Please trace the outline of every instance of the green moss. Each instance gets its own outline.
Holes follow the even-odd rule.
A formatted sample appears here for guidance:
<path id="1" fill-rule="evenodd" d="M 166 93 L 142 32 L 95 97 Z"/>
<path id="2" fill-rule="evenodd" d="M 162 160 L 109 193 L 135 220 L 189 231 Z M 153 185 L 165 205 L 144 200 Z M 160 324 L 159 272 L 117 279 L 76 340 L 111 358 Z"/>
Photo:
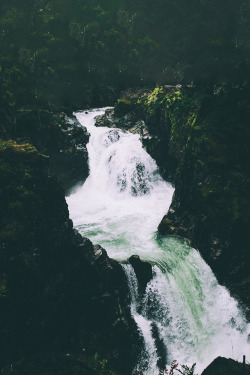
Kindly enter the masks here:
<path id="1" fill-rule="evenodd" d="M 135 108 L 140 104 L 140 100 L 136 97 L 133 98 L 126 99 L 128 98 L 118 99 L 118 100 L 115 106 L 115 115 L 119 117 L 123 116 L 128 113 L 137 109 Z"/>
<path id="2" fill-rule="evenodd" d="M 27 143 L 18 144 L 14 141 L 10 140 L 5 141 L 5 140 L 0 139 L 0 151 L 11 152 L 15 152 L 28 153 L 35 153 L 37 152 L 35 148 L 31 144 Z"/>
<path id="3" fill-rule="evenodd" d="M 21 201 L 12 201 L 14 202 L 10 202 L 8 206 L 8 210 L 14 215 L 19 215 L 23 213 L 23 205 Z"/>
<path id="4" fill-rule="evenodd" d="M 2 278 L 0 281 L 0 299 L 3 298 L 7 297 L 8 292 L 7 287 L 7 282 L 5 278 Z"/>
<path id="5" fill-rule="evenodd" d="M 7 224 L 4 229 L 0 232 L 1 239 L 6 240 L 10 240 L 10 239 L 14 241 L 15 239 L 15 241 L 19 239 L 19 236 L 23 234 L 25 227 L 22 223 L 16 220 L 14 220 L 12 221 L 7 223 Z"/>

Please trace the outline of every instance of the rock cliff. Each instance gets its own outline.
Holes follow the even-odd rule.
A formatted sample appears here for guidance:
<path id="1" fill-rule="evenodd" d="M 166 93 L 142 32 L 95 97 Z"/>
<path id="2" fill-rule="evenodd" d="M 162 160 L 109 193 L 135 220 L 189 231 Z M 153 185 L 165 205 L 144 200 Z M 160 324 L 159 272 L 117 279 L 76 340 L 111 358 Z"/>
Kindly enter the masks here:
<path id="1" fill-rule="evenodd" d="M 60 353 L 81 352 L 83 348 L 90 353 L 97 352 L 123 373 L 127 373 L 134 363 L 139 340 L 135 324 L 130 315 L 128 304 L 128 294 L 125 277 L 120 264 L 108 257 L 105 250 L 92 244 L 88 239 L 82 237 L 73 229 L 64 195 L 64 191 L 55 178 L 47 174 L 48 159 L 37 152 L 29 143 L 19 144 L 13 141 L 0 141 L 0 205 L 1 209 L 0 226 L 0 328 L 1 366 L 9 364 L 16 360 L 42 352 L 56 352 Z"/>
<path id="2" fill-rule="evenodd" d="M 86 179 L 89 173 L 88 164 L 88 155 L 86 145 L 89 139 L 89 135 L 86 129 L 80 125 L 76 118 L 73 117 L 69 118 L 65 113 L 48 108 L 31 108 L 27 107 L 18 109 L 15 114 L 14 127 L 10 128 L 7 122 L 0 130 L 0 138 L 8 139 L 11 138 L 20 143 L 28 142 L 35 146 L 39 152 L 47 156 L 49 161 L 48 168 L 49 172 L 57 177 L 67 194 L 71 188 L 77 184 L 82 184 Z"/>

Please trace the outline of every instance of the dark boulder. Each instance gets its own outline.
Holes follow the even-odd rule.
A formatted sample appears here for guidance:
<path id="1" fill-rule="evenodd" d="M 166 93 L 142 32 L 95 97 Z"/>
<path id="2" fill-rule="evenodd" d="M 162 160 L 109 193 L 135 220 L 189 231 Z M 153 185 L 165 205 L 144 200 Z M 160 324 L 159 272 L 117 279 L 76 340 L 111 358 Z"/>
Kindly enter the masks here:
<path id="1" fill-rule="evenodd" d="M 148 283 L 152 278 L 153 277 L 152 272 L 152 265 L 149 263 L 140 259 L 141 258 L 137 255 L 133 255 L 129 258 L 129 262 L 132 266 L 135 272 L 138 281 L 139 289 L 141 292 L 145 292 L 146 287 Z"/>
<path id="2" fill-rule="evenodd" d="M 145 122 L 137 116 L 135 112 L 132 112 L 128 113 L 121 117 L 117 117 L 116 113 L 115 113 L 114 109 L 109 109 L 105 111 L 105 114 L 96 117 L 96 121 L 95 125 L 98 127 L 108 127 L 117 128 L 129 131 L 133 133 L 137 133 L 141 135 L 141 137 L 150 138 L 150 136 L 147 131 L 145 124 Z"/>
<path id="3" fill-rule="evenodd" d="M 104 115 L 100 115 L 95 118 L 95 126 L 100 127 L 116 127 L 115 122 L 113 118 L 114 111 L 112 110 L 114 109 L 107 109 Z"/>
<path id="4" fill-rule="evenodd" d="M 246 375 L 250 374 L 250 365 L 245 365 L 245 367 L 243 367 L 244 365 L 243 364 L 233 360 L 234 359 L 229 359 L 221 357 L 217 357 L 202 373 L 202 375 Z"/>

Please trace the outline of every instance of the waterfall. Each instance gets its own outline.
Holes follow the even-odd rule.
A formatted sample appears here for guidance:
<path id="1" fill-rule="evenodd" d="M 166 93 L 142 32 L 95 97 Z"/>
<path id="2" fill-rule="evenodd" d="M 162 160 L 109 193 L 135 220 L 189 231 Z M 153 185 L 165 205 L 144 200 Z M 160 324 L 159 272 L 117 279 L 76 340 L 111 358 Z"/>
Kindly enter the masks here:
<path id="1" fill-rule="evenodd" d="M 250 346 L 247 341 L 250 327 L 236 302 L 224 287 L 220 286 L 210 268 L 201 257 L 198 251 L 189 246 L 186 241 L 172 237 L 160 237 L 157 233 L 157 227 L 161 219 L 169 208 L 174 190 L 172 186 L 163 180 L 159 175 L 156 163 L 143 148 L 138 135 L 116 129 L 103 127 L 99 128 L 95 127 L 95 116 L 104 113 L 104 109 L 76 113 L 79 122 L 86 126 L 91 136 L 88 146 L 90 174 L 84 185 L 78 188 L 67 198 L 70 214 L 76 228 L 94 243 L 102 245 L 107 251 L 109 256 L 119 261 L 125 261 L 133 254 L 139 255 L 141 259 L 150 262 L 153 267 L 153 279 L 149 282 L 143 296 L 139 293 L 135 273 L 130 265 L 123 265 L 127 278 L 131 296 L 131 313 L 135 320 L 144 342 L 144 348 L 138 361 L 137 369 L 147 375 L 158 375 L 157 364 L 161 363 L 168 364 L 175 360 L 182 364 L 192 365 L 197 362 L 197 371 L 201 372 L 216 356 L 230 357 L 236 360 L 241 360 L 243 355 L 250 353 Z"/>
<path id="2" fill-rule="evenodd" d="M 138 372 L 143 371 L 144 374 L 148 369 L 155 371 L 157 368 L 157 363 L 158 357 L 156 349 L 155 341 L 152 334 L 152 322 L 145 316 L 139 312 L 140 307 L 141 303 L 140 298 L 138 291 L 138 285 L 136 276 L 132 266 L 130 265 L 123 265 L 124 270 L 127 277 L 131 298 L 131 314 L 134 319 L 136 323 L 140 333 L 143 338 L 144 343 L 144 347 L 142 351 L 138 360 L 138 365 L 136 369 Z"/>

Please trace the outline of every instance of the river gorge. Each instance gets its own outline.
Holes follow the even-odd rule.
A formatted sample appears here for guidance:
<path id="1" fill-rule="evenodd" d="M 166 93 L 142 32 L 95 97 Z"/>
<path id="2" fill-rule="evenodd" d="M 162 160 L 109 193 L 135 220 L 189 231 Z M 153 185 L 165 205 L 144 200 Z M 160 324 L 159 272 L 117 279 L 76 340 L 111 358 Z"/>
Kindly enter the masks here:
<path id="1" fill-rule="evenodd" d="M 157 227 L 163 216 L 169 209 L 174 191 L 174 187 L 163 180 L 159 173 L 156 163 L 142 146 L 139 135 L 115 128 L 95 127 L 95 117 L 104 113 L 106 109 L 98 109 L 85 112 L 79 112 L 75 114 L 79 122 L 86 127 L 91 136 L 87 146 L 89 157 L 89 165 L 90 173 L 84 185 L 76 187 L 67 198 L 70 215 L 76 229 L 84 236 L 89 238 L 94 244 L 98 244 L 107 250 L 109 256 L 122 263 L 130 291 L 130 309 L 143 343 L 135 370 L 140 371 L 147 375 L 158 375 L 157 365 L 163 367 L 175 360 L 182 364 L 197 364 L 196 371 L 200 372 L 217 356 L 229 357 L 240 361 L 243 355 L 249 353 L 250 345 L 248 341 L 250 327 L 236 300 L 232 298 L 226 288 L 218 283 L 212 271 L 196 249 L 192 248 L 186 240 L 172 236 L 160 236 L 157 231 Z M 128 260 L 133 255 L 138 255 L 142 260 L 151 263 L 154 277 L 148 283 L 145 291 L 141 291 L 134 271 Z"/>

